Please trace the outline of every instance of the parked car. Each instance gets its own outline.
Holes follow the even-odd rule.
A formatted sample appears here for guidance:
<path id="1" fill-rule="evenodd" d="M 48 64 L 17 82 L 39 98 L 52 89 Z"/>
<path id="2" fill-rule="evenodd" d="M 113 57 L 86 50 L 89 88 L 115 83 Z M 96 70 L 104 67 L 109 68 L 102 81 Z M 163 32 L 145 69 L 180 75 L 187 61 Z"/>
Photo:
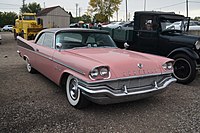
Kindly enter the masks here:
<path id="1" fill-rule="evenodd" d="M 12 33 L 13 25 L 6 25 L 1 29 L 4 31 L 11 31 Z"/>
<path id="2" fill-rule="evenodd" d="M 126 22 L 112 22 L 106 25 L 102 25 L 102 27 L 115 28 L 116 28 L 124 24 Z"/>
<path id="3" fill-rule="evenodd" d="M 172 77 L 173 69 L 173 60 L 168 58 L 121 49 L 117 48 L 114 42 L 109 35 L 109 33 L 105 31 L 87 29 L 67 28 L 55 28 L 53 29 L 46 29 L 40 32 L 36 37 L 34 41 L 28 41 L 18 36 L 18 54 L 26 61 L 28 72 L 32 73 L 38 71 L 65 89 L 68 101 L 73 107 L 78 108 L 84 107 L 90 101 L 101 104 L 106 104 L 130 101 L 148 97 L 164 91 L 168 85 L 177 80 Z"/>
<path id="4" fill-rule="evenodd" d="M 128 30 L 130 30 L 128 29 L 133 30 L 134 26 L 134 21 L 130 21 L 126 22 L 118 27 L 116 28 L 121 29 L 123 29 Z"/>
<path id="5" fill-rule="evenodd" d="M 175 22 L 167 26 L 166 25 L 166 29 L 171 29 L 182 30 L 186 30 L 188 23 L 187 21 L 179 21 Z M 200 25 L 196 25 L 198 24 L 194 21 L 190 21 L 189 26 L 189 30 L 200 30 Z"/>
<path id="6" fill-rule="evenodd" d="M 72 23 L 68 26 L 70 26 L 70 28 L 79 28 L 79 24 L 77 23 Z"/>

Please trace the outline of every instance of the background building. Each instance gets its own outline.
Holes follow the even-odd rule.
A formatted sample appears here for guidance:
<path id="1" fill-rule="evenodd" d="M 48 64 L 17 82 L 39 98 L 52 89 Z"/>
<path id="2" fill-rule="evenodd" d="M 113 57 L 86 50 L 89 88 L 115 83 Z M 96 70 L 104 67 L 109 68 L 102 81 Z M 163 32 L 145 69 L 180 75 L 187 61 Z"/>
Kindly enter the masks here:
<path id="1" fill-rule="evenodd" d="M 42 11 L 37 14 L 37 17 L 41 19 L 42 19 L 42 23 L 44 28 L 58 28 L 58 27 L 60 28 L 69 27 L 70 21 L 70 16 L 64 9 L 59 6 L 54 6 L 56 7 L 51 7 L 43 9 Z"/>

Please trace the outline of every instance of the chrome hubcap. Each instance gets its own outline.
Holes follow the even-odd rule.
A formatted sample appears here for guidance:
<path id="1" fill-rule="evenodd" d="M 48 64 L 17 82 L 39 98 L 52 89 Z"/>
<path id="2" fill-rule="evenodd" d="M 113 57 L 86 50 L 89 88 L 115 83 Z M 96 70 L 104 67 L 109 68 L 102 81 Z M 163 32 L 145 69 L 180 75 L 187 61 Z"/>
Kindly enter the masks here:
<path id="1" fill-rule="evenodd" d="M 31 66 L 28 62 L 27 60 L 27 70 L 30 71 L 31 71 Z"/>
<path id="2" fill-rule="evenodd" d="M 78 84 L 76 80 L 75 79 L 71 81 L 69 88 L 70 95 L 73 100 L 76 100 L 78 97 L 78 87 L 77 89 Z"/>

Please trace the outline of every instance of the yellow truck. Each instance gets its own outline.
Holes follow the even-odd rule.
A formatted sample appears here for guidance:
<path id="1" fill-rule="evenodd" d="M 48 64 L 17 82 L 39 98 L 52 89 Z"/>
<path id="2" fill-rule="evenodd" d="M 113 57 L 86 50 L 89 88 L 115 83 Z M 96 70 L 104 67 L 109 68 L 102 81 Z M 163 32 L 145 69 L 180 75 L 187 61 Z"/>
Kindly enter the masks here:
<path id="1" fill-rule="evenodd" d="M 13 27 L 14 37 L 16 40 L 17 36 L 19 36 L 23 37 L 25 39 L 29 40 L 33 40 L 39 31 L 41 31 L 43 28 L 41 24 L 38 24 L 36 16 L 36 13 L 24 13 L 20 15 L 19 15 L 17 19 L 15 21 L 15 26 Z"/>

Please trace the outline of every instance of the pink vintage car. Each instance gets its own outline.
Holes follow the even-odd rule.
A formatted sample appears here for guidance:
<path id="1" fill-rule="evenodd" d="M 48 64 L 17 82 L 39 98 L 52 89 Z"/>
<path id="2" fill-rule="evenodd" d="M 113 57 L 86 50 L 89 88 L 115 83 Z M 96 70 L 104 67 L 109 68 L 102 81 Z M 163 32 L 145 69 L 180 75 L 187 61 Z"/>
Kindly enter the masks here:
<path id="1" fill-rule="evenodd" d="M 122 102 L 135 100 L 145 98 L 156 94 L 166 90 L 167 86 L 177 80 L 171 76 L 173 72 L 173 60 L 167 58 L 136 52 L 126 50 L 117 48 L 107 31 L 81 29 L 55 28 L 51 29 L 47 29 L 40 32 L 36 37 L 34 41 L 28 41 L 18 36 L 18 54 L 26 61 L 28 72 L 32 73 L 38 71 L 66 90 L 67 101 L 74 107 L 77 108 L 85 107 L 90 101 L 101 104 L 106 104 Z"/>

